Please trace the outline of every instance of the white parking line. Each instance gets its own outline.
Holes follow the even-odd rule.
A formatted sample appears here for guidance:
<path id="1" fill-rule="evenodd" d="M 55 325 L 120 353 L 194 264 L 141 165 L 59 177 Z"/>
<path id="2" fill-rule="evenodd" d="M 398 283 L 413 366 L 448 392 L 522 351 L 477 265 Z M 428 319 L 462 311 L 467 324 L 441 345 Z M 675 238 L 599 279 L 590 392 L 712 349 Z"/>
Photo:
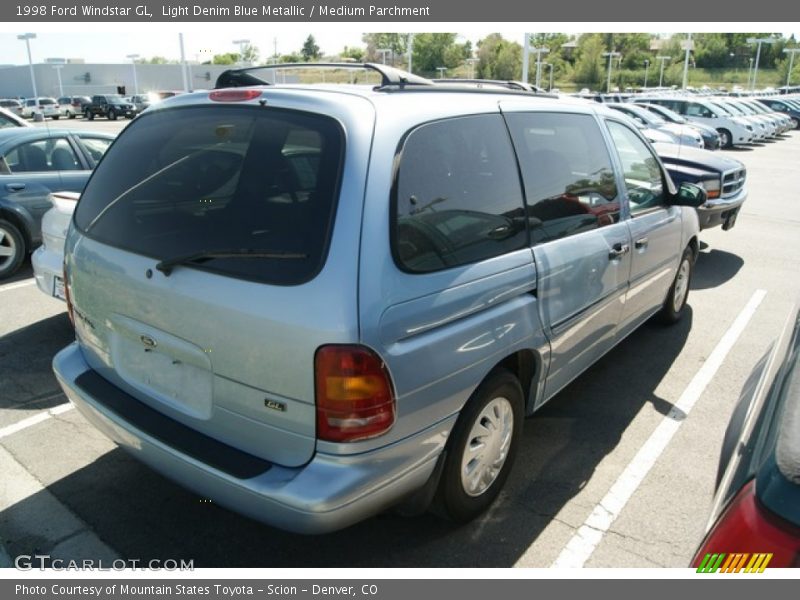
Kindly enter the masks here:
<path id="1" fill-rule="evenodd" d="M 19 282 L 4 285 L 0 286 L 0 292 L 8 291 L 36 284 L 35 283 L 35 279 L 31 278 L 31 279 Z"/>
<path id="2" fill-rule="evenodd" d="M 766 295 L 766 290 L 757 290 L 714 349 L 706 361 L 691 381 L 675 405 L 654 431 L 606 494 L 564 548 L 552 566 L 559 568 L 576 568 L 583 567 L 603 538 L 677 431 L 718 370 Z"/>
<path id="3" fill-rule="evenodd" d="M 0 439 L 4 438 L 35 425 L 45 421 L 53 417 L 69 411 L 75 408 L 71 401 L 66 403 L 56 406 L 46 411 L 41 412 L 13 424 L 0 429 Z"/>

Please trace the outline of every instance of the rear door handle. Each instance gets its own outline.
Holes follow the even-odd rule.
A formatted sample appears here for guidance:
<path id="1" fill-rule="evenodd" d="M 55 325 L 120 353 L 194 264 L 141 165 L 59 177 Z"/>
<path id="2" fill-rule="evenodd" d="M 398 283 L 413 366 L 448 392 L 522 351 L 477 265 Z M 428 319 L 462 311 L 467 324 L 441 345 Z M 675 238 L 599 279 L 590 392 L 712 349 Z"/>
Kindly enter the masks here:
<path id="1" fill-rule="evenodd" d="M 23 190 L 26 188 L 26 184 L 22 183 L 10 183 L 5 186 L 7 191 L 11 192 L 15 192 Z"/>
<path id="2" fill-rule="evenodd" d="M 649 239 L 647 237 L 643 237 L 641 238 L 636 240 L 635 243 L 635 248 L 638 249 L 642 249 L 647 247 L 649 243 Z"/>
<path id="3" fill-rule="evenodd" d="M 630 245 L 628 244 L 617 243 L 610 249 L 609 254 L 609 259 L 614 260 L 619 259 L 630 251 Z"/>

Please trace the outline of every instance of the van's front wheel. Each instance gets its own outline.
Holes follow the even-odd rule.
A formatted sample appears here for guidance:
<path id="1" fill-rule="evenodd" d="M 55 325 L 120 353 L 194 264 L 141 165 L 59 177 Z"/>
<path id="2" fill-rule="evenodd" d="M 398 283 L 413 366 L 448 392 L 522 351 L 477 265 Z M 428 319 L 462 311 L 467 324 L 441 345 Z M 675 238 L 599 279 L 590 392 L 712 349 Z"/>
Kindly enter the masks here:
<path id="1" fill-rule="evenodd" d="M 455 521 L 466 522 L 481 514 L 494 500 L 503 486 L 513 464 L 522 430 L 523 412 L 523 395 L 518 379 L 508 371 L 500 370 L 492 374 L 477 388 L 463 410 L 449 441 L 445 463 L 434 505 L 445 516 Z"/>
<path id="2" fill-rule="evenodd" d="M 680 261 L 676 275 L 660 313 L 661 321 L 666 324 L 672 324 L 677 322 L 681 319 L 688 297 L 691 278 L 693 271 L 694 255 L 692 249 L 687 247 L 684 252 Z"/>

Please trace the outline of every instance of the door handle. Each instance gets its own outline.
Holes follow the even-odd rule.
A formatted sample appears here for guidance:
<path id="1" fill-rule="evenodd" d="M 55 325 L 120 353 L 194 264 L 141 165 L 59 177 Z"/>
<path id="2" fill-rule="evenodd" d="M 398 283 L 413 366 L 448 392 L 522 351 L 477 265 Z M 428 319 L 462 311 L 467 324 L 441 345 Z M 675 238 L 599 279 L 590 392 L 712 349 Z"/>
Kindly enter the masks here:
<path id="1" fill-rule="evenodd" d="M 7 191 L 11 192 L 15 192 L 23 190 L 26 188 L 26 184 L 22 183 L 10 183 L 5 186 Z"/>
<path id="2" fill-rule="evenodd" d="M 630 251 L 630 245 L 628 244 L 617 243 L 610 249 L 609 254 L 609 260 L 617 260 Z"/>
<path id="3" fill-rule="evenodd" d="M 649 239 L 647 237 L 643 237 L 641 238 L 636 240 L 635 243 L 635 248 L 638 249 L 642 249 L 647 247 L 649 243 Z"/>

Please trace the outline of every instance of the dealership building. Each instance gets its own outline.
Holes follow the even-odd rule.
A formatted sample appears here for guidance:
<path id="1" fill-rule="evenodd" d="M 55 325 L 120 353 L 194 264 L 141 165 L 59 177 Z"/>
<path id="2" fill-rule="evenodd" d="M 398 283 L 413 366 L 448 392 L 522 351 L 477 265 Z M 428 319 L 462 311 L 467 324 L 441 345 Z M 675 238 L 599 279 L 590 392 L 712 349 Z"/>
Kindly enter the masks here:
<path id="1" fill-rule="evenodd" d="M 159 90 L 197 90 L 213 88 L 218 75 L 232 66 L 224 65 L 194 64 L 105 64 L 85 63 L 78 59 L 49 59 L 43 63 L 33 64 L 33 71 L 38 95 L 53 97 L 110 93 L 121 93 L 127 95 Z M 31 68 L 27 65 L 20 66 L 0 65 L 0 98 L 19 98 L 32 97 L 34 93 L 31 78 Z"/>

